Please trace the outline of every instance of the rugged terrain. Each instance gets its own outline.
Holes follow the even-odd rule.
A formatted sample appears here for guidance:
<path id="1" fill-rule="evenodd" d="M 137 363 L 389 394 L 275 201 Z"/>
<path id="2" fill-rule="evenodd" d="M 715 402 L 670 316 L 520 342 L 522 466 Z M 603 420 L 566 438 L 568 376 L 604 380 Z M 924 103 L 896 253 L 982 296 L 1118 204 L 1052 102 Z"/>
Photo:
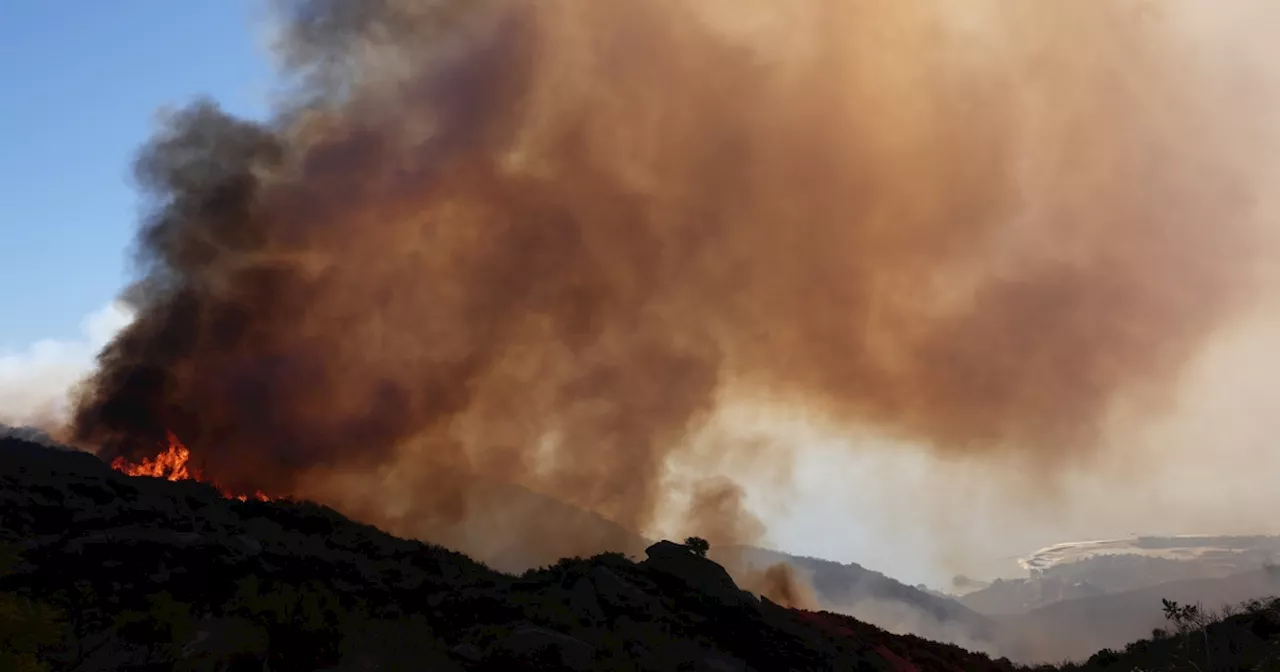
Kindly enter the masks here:
<path id="1" fill-rule="evenodd" d="M 444 548 L 395 538 L 309 502 L 234 501 L 203 484 L 124 476 L 89 454 L 50 448 L 13 438 L 0 440 L 0 524 L 11 559 L 0 587 L 21 617 L 11 629 L 52 633 L 40 641 L 17 641 L 53 669 L 98 670 L 207 669 L 400 669 L 469 670 L 559 669 L 608 670 L 1001 670 L 1011 666 L 956 647 L 889 633 L 845 616 L 787 609 L 739 589 L 721 566 L 669 541 L 654 544 L 640 562 L 615 553 L 566 561 L 518 576 L 501 573 Z"/>
<path id="2" fill-rule="evenodd" d="M 443 547 L 397 538 L 310 502 L 229 499 L 207 484 L 123 475 L 89 454 L 10 437 L 0 441 L 0 669 L 35 670 L 576 670 L 1014 670 L 1010 661 L 909 635 L 894 634 L 845 614 L 785 608 L 740 589 L 722 566 L 682 544 L 662 541 L 648 547 L 642 560 L 617 553 L 569 559 L 518 575 L 498 571 Z M 1271 603 L 1260 603 L 1247 613 L 1201 623 L 1203 630 L 1186 629 L 1099 653 L 1071 669 L 1188 669 L 1203 656 L 1215 661 L 1214 669 L 1268 669 L 1276 655 L 1280 621 Z M 824 595 L 858 598 L 900 592 L 902 584 L 860 567 L 802 559 L 796 565 Z M 937 597 L 937 620 L 1007 631 L 1007 624 L 985 619 Z M 773 552 L 747 549 L 761 563 L 775 559 Z M 1151 595 L 1150 613 L 1160 617 L 1158 597 Z"/>

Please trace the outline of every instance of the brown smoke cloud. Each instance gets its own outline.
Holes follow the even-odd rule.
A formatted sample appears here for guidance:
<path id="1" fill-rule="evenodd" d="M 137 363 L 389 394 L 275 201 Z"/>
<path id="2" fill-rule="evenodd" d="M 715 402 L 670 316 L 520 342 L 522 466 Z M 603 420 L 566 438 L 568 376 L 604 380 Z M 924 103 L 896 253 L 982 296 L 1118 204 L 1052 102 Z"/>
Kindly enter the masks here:
<path id="1" fill-rule="evenodd" d="M 739 583 L 743 589 L 762 595 L 785 607 L 810 610 L 818 610 L 819 603 L 812 587 L 808 581 L 798 576 L 795 569 L 791 565 L 784 563 L 777 563 L 758 571 L 750 571 L 744 574 L 735 574 Z"/>
<path id="2" fill-rule="evenodd" d="M 140 281 L 129 296 L 138 318 L 101 354 L 99 372 L 81 392 L 73 430 L 108 456 L 149 454 L 169 428 L 187 443 L 212 478 L 235 489 L 309 493 L 367 520 L 429 536 L 482 516 L 496 533 L 532 525 L 526 541 L 561 553 L 600 549 L 551 512 L 514 522 L 499 513 L 514 484 L 591 511 L 630 531 L 647 531 L 670 498 L 670 464 L 726 400 L 746 399 L 909 442 L 944 456 L 1015 457 L 1045 474 L 1092 459 L 1100 432 L 1117 407 L 1158 413 L 1205 340 L 1249 305 L 1257 244 L 1233 137 L 1206 105 L 1195 66 L 1151 3 L 1054 1 L 981 5 L 962 18 L 939 2 L 688 3 L 681 0 L 291 1 L 281 54 L 297 94 L 269 125 L 230 118 L 210 103 L 196 103 L 174 115 L 141 154 L 137 171 L 152 206 L 139 235 Z M 707 538 L 748 541 L 764 532 L 739 506 L 698 517 Z M 696 506 L 727 501 L 714 478 L 690 498 Z M 772 468 L 787 455 L 760 456 Z"/>

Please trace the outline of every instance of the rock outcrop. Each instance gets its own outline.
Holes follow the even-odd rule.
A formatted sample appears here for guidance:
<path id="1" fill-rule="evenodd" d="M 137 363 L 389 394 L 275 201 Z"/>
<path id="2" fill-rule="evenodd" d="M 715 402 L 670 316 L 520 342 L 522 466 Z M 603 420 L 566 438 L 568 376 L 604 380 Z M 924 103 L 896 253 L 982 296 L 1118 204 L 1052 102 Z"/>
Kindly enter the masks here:
<path id="1" fill-rule="evenodd" d="M 659 573 L 679 580 L 686 588 L 712 600 L 722 607 L 731 608 L 750 608 L 758 605 L 758 601 L 749 593 L 738 588 L 729 574 L 722 566 L 708 559 L 693 554 L 686 546 L 665 540 L 652 544 L 646 551 L 647 559 L 640 564 Z"/>

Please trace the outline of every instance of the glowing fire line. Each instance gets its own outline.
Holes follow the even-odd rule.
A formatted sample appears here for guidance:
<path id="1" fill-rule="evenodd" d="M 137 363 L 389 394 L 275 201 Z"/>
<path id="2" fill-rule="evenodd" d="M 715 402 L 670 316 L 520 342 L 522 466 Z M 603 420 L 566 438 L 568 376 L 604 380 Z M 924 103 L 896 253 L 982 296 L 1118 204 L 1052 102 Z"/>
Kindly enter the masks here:
<path id="1" fill-rule="evenodd" d="M 203 476 L 199 470 L 189 466 L 190 450 L 169 430 L 167 436 L 168 445 L 164 451 L 152 458 L 145 458 L 139 463 L 132 463 L 119 456 L 110 463 L 112 468 L 130 476 L 144 476 L 176 481 L 193 480 L 210 484 L 218 490 L 224 497 L 247 501 L 251 495 L 236 495 Z M 256 491 L 251 497 L 257 500 L 270 502 L 271 498 L 261 491 Z"/>

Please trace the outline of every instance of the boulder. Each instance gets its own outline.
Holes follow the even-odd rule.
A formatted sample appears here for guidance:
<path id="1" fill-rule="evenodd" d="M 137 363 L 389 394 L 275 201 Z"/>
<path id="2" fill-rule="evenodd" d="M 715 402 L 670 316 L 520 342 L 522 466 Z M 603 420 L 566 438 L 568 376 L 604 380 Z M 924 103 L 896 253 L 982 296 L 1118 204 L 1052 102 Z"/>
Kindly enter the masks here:
<path id="1" fill-rule="evenodd" d="M 647 558 L 641 565 L 678 579 L 690 588 L 726 606 L 737 607 L 758 607 L 759 603 L 751 594 L 738 588 L 726 570 L 714 561 L 693 554 L 686 546 L 665 540 L 655 543 L 646 550 Z"/>

